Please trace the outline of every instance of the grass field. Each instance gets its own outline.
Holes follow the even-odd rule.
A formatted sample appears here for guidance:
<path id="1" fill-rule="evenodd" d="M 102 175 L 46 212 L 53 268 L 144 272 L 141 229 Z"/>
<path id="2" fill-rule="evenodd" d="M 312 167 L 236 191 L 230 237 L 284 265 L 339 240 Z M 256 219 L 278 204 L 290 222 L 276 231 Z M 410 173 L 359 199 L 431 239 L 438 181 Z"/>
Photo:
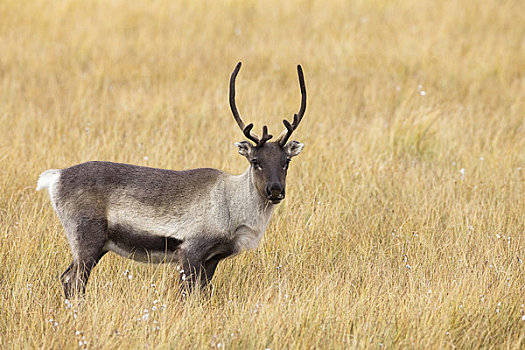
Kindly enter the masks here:
<path id="1" fill-rule="evenodd" d="M 37 348 L 70 349 L 305 348 L 503 348 L 525 348 L 525 64 L 525 2 L 519 0 L 455 1 L 146 1 L 1 1 L 0 9 L 0 349 Z M 286 200 L 278 206 L 259 249 L 222 262 L 214 279 L 212 296 L 179 301 L 174 266 L 142 264 L 108 254 L 93 272 L 84 301 L 67 306 L 58 280 L 71 258 L 65 235 L 46 193 L 34 192 L 38 175 L 47 168 L 62 168 L 89 160 L 107 160 L 174 169 L 212 167 L 239 174 L 249 165 L 232 144 L 244 138 L 233 119 L 227 101 L 229 76 L 238 60 L 244 63 L 237 82 L 239 108 L 246 121 L 255 121 L 257 132 L 266 123 L 274 135 L 281 131 L 283 117 L 289 118 L 298 110 L 300 99 L 295 66 L 303 64 L 309 99 L 305 118 L 294 135 L 306 148 L 290 165 Z"/>

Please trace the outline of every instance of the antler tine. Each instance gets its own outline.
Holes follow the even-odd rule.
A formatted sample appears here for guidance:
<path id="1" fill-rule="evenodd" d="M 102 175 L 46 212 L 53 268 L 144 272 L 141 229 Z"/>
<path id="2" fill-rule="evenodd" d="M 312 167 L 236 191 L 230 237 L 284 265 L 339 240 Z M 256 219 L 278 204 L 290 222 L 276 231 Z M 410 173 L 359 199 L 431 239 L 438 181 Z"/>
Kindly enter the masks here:
<path id="1" fill-rule="evenodd" d="M 258 145 L 260 141 L 259 140 L 258 138 L 254 137 L 251 131 L 254 125 L 252 124 L 254 123 L 249 123 L 243 130 L 243 134 L 244 132 L 245 137 L 252 141 L 257 145 Z"/>
<path id="2" fill-rule="evenodd" d="M 269 134 L 268 133 L 268 129 L 266 125 L 264 125 L 263 128 L 263 132 L 262 137 L 259 142 L 257 146 L 260 147 L 261 147 L 269 140 L 274 136 Z"/>
<path id="3" fill-rule="evenodd" d="M 286 128 L 287 129 L 283 131 L 279 137 L 279 144 L 282 146 L 280 147 L 284 146 L 295 129 L 293 125 L 295 125 L 296 120 L 298 119 L 297 114 L 294 114 L 294 123 L 290 124 L 287 120 L 283 119 L 283 123 Z"/>
<path id="4" fill-rule="evenodd" d="M 245 125 L 241 118 L 236 106 L 235 97 L 235 84 L 236 78 L 240 70 L 242 63 L 239 61 L 232 73 L 230 80 L 229 93 L 229 104 L 235 120 L 240 128 L 248 139 L 258 144 L 260 139 L 257 135 L 251 132 L 252 127 L 253 129 L 253 124 Z"/>
<path id="5" fill-rule="evenodd" d="M 306 105 L 307 99 L 305 83 L 304 78 L 304 74 L 301 65 L 298 65 L 297 68 L 299 82 L 301 94 L 301 104 L 299 112 L 296 114 L 294 114 L 294 119 L 291 125 L 287 120 L 283 120 L 283 124 L 285 125 L 286 129 L 279 135 L 278 140 L 280 145 L 284 146 L 293 132 L 298 126 L 302 119 L 306 110 Z"/>

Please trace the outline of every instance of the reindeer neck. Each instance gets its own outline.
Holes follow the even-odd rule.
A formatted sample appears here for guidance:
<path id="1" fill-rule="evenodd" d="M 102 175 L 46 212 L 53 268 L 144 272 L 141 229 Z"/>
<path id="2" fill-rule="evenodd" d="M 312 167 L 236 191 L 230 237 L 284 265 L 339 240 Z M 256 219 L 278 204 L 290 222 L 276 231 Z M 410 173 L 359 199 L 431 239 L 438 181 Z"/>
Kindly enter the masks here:
<path id="1" fill-rule="evenodd" d="M 232 176 L 229 188 L 230 207 L 237 207 L 237 210 L 231 210 L 232 219 L 232 223 L 238 226 L 245 225 L 250 227 L 255 226 L 260 226 L 264 230 L 272 214 L 274 205 L 261 196 L 255 187 L 252 168 L 248 167 L 246 171 L 240 175 Z"/>

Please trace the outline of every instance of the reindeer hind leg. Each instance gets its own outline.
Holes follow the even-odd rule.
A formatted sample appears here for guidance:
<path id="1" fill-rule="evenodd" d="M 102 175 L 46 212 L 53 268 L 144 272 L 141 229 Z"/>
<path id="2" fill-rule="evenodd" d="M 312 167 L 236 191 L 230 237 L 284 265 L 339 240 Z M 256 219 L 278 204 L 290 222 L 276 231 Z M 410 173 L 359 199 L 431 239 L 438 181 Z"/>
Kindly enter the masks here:
<path id="1" fill-rule="evenodd" d="M 61 280 L 65 296 L 67 299 L 84 294 L 87 282 L 92 270 L 107 251 L 104 248 L 107 238 L 107 224 L 105 219 L 101 218 L 91 218 L 81 217 L 74 226 L 74 232 L 69 232 L 68 237 L 74 256 L 73 261 L 61 276 Z"/>

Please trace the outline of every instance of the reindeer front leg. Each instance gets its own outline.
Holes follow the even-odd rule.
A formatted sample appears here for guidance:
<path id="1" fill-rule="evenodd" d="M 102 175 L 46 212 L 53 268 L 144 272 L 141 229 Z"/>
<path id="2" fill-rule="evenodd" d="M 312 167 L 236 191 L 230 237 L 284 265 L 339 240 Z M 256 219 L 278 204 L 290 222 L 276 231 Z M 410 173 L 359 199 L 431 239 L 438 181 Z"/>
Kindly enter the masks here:
<path id="1" fill-rule="evenodd" d="M 219 261 L 231 255 L 233 250 L 231 240 L 220 236 L 201 236 L 184 243 L 181 249 L 181 255 L 182 271 L 180 271 L 180 284 L 181 290 L 184 294 L 188 294 L 192 292 L 197 286 L 202 290 L 206 288 L 210 282 L 214 274 Z"/>
<path id="2" fill-rule="evenodd" d="M 179 272 L 179 284 L 182 295 L 188 295 L 192 293 L 196 286 L 200 283 L 204 268 L 202 260 L 197 254 L 192 254 L 195 252 L 187 252 L 184 254 L 182 254 L 181 269 Z"/>

